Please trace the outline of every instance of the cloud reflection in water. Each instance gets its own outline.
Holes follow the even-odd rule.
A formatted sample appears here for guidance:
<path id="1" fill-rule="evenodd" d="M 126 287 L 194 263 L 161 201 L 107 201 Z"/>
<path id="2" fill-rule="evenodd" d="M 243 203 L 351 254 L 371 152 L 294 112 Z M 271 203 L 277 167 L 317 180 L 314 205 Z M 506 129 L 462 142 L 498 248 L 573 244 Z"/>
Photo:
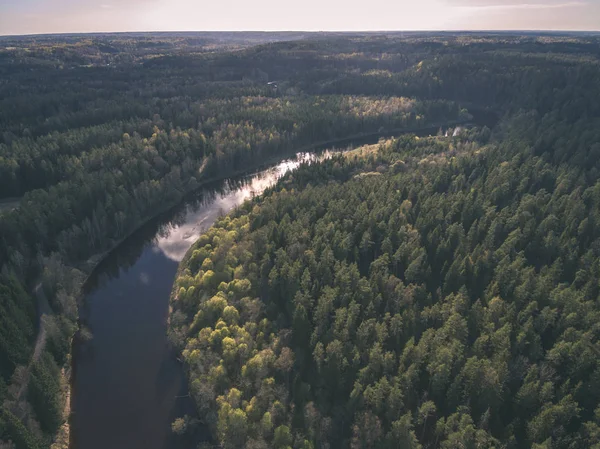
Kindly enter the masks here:
<path id="1" fill-rule="evenodd" d="M 229 189 L 218 195 L 214 200 L 202 205 L 196 210 L 188 209 L 182 224 L 173 227 L 165 232 L 157 239 L 155 251 L 160 251 L 168 258 L 177 262 L 181 261 L 190 247 L 202 233 L 206 231 L 216 220 L 220 215 L 225 214 L 241 204 L 246 200 L 263 193 L 265 189 L 275 184 L 276 181 L 289 171 L 295 169 L 303 162 L 309 162 L 329 157 L 333 153 L 327 152 L 318 156 L 308 153 L 299 153 L 295 159 L 286 160 L 275 166 L 253 176 L 248 183 L 240 187 Z"/>

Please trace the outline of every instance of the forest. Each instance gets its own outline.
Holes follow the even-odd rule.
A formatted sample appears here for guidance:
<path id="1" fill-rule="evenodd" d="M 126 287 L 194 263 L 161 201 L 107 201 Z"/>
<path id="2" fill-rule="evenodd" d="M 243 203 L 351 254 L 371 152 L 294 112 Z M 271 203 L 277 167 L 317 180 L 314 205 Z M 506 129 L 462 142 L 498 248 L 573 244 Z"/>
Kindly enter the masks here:
<path id="1" fill-rule="evenodd" d="M 168 209 L 205 182 L 239 173 L 319 144 L 350 137 L 462 125 L 487 114 L 502 118 L 496 126 L 470 128 L 454 137 L 401 138 L 382 143 L 377 151 L 357 152 L 294 173 L 265 195 L 222 220 L 196 243 L 176 282 L 170 336 L 183 355 L 194 399 L 215 443 L 226 447 L 456 447 L 455 441 L 470 441 L 471 447 L 594 447 L 600 437 L 599 378 L 594 318 L 597 311 L 596 187 L 600 157 L 598 37 L 582 35 L 375 34 L 183 33 L 16 37 L 0 37 L 0 446 L 9 448 L 65 448 L 71 340 L 76 331 L 81 284 L 100 258 L 155 214 Z"/>
<path id="2" fill-rule="evenodd" d="M 354 74 L 338 78 L 327 87 L 331 94 L 400 92 L 406 79 L 413 95 L 461 98 L 471 105 L 492 105 L 504 118 L 492 129 L 478 127 L 423 139 L 410 135 L 346 153 L 319 164 L 304 166 L 263 195 L 226 216 L 197 241 L 183 263 L 173 292 L 170 337 L 182 353 L 201 420 L 211 431 L 213 443 L 225 448 L 600 448 L 600 378 L 598 330 L 598 286 L 600 161 L 597 104 L 586 97 L 599 88 L 597 59 L 563 54 L 508 54 L 497 51 L 497 72 L 477 61 L 493 59 L 486 52 L 469 57 L 467 68 L 442 57 L 394 74 Z M 452 84 L 467 73 L 475 79 L 466 86 Z M 589 81 L 573 81 L 589 69 Z"/>

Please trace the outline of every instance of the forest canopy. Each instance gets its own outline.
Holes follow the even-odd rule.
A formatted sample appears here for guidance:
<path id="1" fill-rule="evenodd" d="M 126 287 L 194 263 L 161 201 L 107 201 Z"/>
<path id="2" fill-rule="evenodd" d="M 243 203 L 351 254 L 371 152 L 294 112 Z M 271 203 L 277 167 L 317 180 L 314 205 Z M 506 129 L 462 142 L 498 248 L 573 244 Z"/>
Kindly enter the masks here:
<path id="1" fill-rule="evenodd" d="M 182 350 L 195 402 L 216 443 L 225 448 L 530 448 L 600 448 L 600 367 L 598 363 L 598 250 L 599 139 L 597 103 L 588 96 L 598 88 L 597 54 L 585 56 L 546 47 L 528 54 L 527 45 L 484 50 L 488 43 L 470 44 L 437 56 L 399 70 L 376 68 L 344 74 L 319 86 L 319 92 L 380 95 L 409 91 L 418 98 L 442 97 L 475 107 L 490 106 L 505 116 L 492 132 L 483 126 L 429 138 L 407 136 L 381 143 L 376 151 L 357 150 L 315 165 L 306 165 L 281 180 L 277 186 L 222 219 L 196 242 L 181 267 L 172 296 L 171 339 Z"/>
<path id="2" fill-rule="evenodd" d="M 453 447 L 455 441 L 472 441 L 475 447 L 593 447 L 599 436 L 595 322 L 597 297 L 596 186 L 600 169 L 599 38 L 593 35 L 459 34 L 142 33 L 0 38 L 0 443 L 23 448 L 50 447 L 64 423 L 71 339 L 77 327 L 77 300 L 83 280 L 101 257 L 150 218 L 172 206 L 207 181 L 230 176 L 318 145 L 351 137 L 439 129 L 476 122 L 477 126 L 433 138 L 400 137 L 367 154 L 356 153 L 297 171 L 264 196 L 222 220 L 198 242 L 184 266 L 175 292 L 171 336 L 184 355 L 194 398 L 215 439 L 226 447 L 369 447 L 398 444 L 402 447 Z"/>
<path id="3" fill-rule="evenodd" d="M 405 138 L 381 144 L 377 153 L 344 155 L 316 166 L 305 166 L 262 197 L 219 221 L 191 250 L 178 279 L 173 300 L 172 339 L 182 348 L 197 406 L 222 447 L 442 447 L 510 447 L 587 448 L 599 444 L 598 324 L 598 230 L 589 224 L 600 218 L 595 197 L 599 183 L 589 184 L 580 169 L 552 164 L 532 154 L 526 145 L 479 141 L 479 134 L 462 137 Z"/>

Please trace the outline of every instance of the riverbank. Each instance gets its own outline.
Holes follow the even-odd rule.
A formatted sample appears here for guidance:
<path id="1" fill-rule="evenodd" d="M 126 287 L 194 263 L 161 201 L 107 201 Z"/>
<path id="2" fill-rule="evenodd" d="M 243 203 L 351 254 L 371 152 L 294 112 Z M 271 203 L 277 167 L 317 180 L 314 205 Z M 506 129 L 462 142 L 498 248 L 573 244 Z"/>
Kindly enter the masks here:
<path id="1" fill-rule="evenodd" d="M 202 178 L 196 183 L 178 194 L 176 199 L 165 205 L 150 216 L 146 218 L 122 238 L 117 241 L 107 250 L 95 255 L 76 267 L 83 275 L 81 280 L 76 287 L 78 307 L 81 307 L 84 296 L 84 288 L 90 280 L 98 266 L 123 244 L 142 228 L 160 216 L 172 210 L 183 202 L 187 196 L 194 193 L 212 183 L 225 179 L 252 173 L 282 161 L 300 152 L 314 151 L 322 147 L 343 144 L 362 139 L 377 138 L 397 134 L 413 133 L 435 131 L 440 127 L 454 126 L 466 123 L 470 120 L 459 120 L 442 123 L 437 123 L 421 127 L 403 128 L 370 133 L 361 133 L 336 139 L 331 139 L 290 149 L 277 155 L 241 169 L 228 171 L 217 176 Z M 73 385 L 73 360 L 70 366 L 66 367 L 65 374 L 70 373 L 69 387 L 64 396 L 70 401 L 70 406 L 65 406 L 65 412 L 70 413 L 69 409 L 73 409 L 73 396 L 71 392 Z M 72 420 L 70 416 L 61 432 L 58 443 L 71 440 L 69 425 Z M 78 329 L 75 334 L 71 336 L 70 341 L 71 353 L 73 353 L 78 333 L 81 331 L 82 322 L 78 320 Z M 64 445 L 53 447 L 53 449 L 64 449 Z"/>
<path id="2" fill-rule="evenodd" d="M 287 150 L 281 154 L 267 158 L 258 163 L 252 164 L 244 168 L 229 171 L 225 174 L 198 180 L 198 184 L 182 192 L 178 199 L 166 205 L 151 216 L 146 218 L 132 230 L 112 245 L 110 249 L 91 257 L 79 267 L 74 267 L 85 273 L 85 278 L 82 287 L 86 284 L 96 268 L 103 261 L 124 242 L 144 226 L 161 215 L 167 213 L 176 207 L 188 196 L 212 183 L 218 182 L 228 178 L 232 178 L 250 174 L 276 164 L 299 153 L 314 151 L 321 147 L 343 144 L 362 139 L 390 137 L 396 135 L 432 131 L 444 127 L 463 125 L 470 123 L 472 119 L 465 119 L 433 124 L 421 127 L 399 128 L 369 133 L 359 133 L 340 138 L 325 140 L 295 148 Z"/>

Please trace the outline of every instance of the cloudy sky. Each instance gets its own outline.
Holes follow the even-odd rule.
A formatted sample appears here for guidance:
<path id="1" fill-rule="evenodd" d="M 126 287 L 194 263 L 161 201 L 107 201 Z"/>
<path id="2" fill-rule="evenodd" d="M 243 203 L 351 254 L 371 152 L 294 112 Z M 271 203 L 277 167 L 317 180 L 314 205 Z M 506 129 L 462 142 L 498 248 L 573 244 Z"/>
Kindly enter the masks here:
<path id="1" fill-rule="evenodd" d="M 600 0 L 303 0 L 299 1 L 269 0 L 0 0 L 0 34 L 64 33 L 69 32 L 118 31 L 231 30 L 462 30 L 468 29 L 483 30 L 501 29 L 536 30 L 600 30 Z"/>

